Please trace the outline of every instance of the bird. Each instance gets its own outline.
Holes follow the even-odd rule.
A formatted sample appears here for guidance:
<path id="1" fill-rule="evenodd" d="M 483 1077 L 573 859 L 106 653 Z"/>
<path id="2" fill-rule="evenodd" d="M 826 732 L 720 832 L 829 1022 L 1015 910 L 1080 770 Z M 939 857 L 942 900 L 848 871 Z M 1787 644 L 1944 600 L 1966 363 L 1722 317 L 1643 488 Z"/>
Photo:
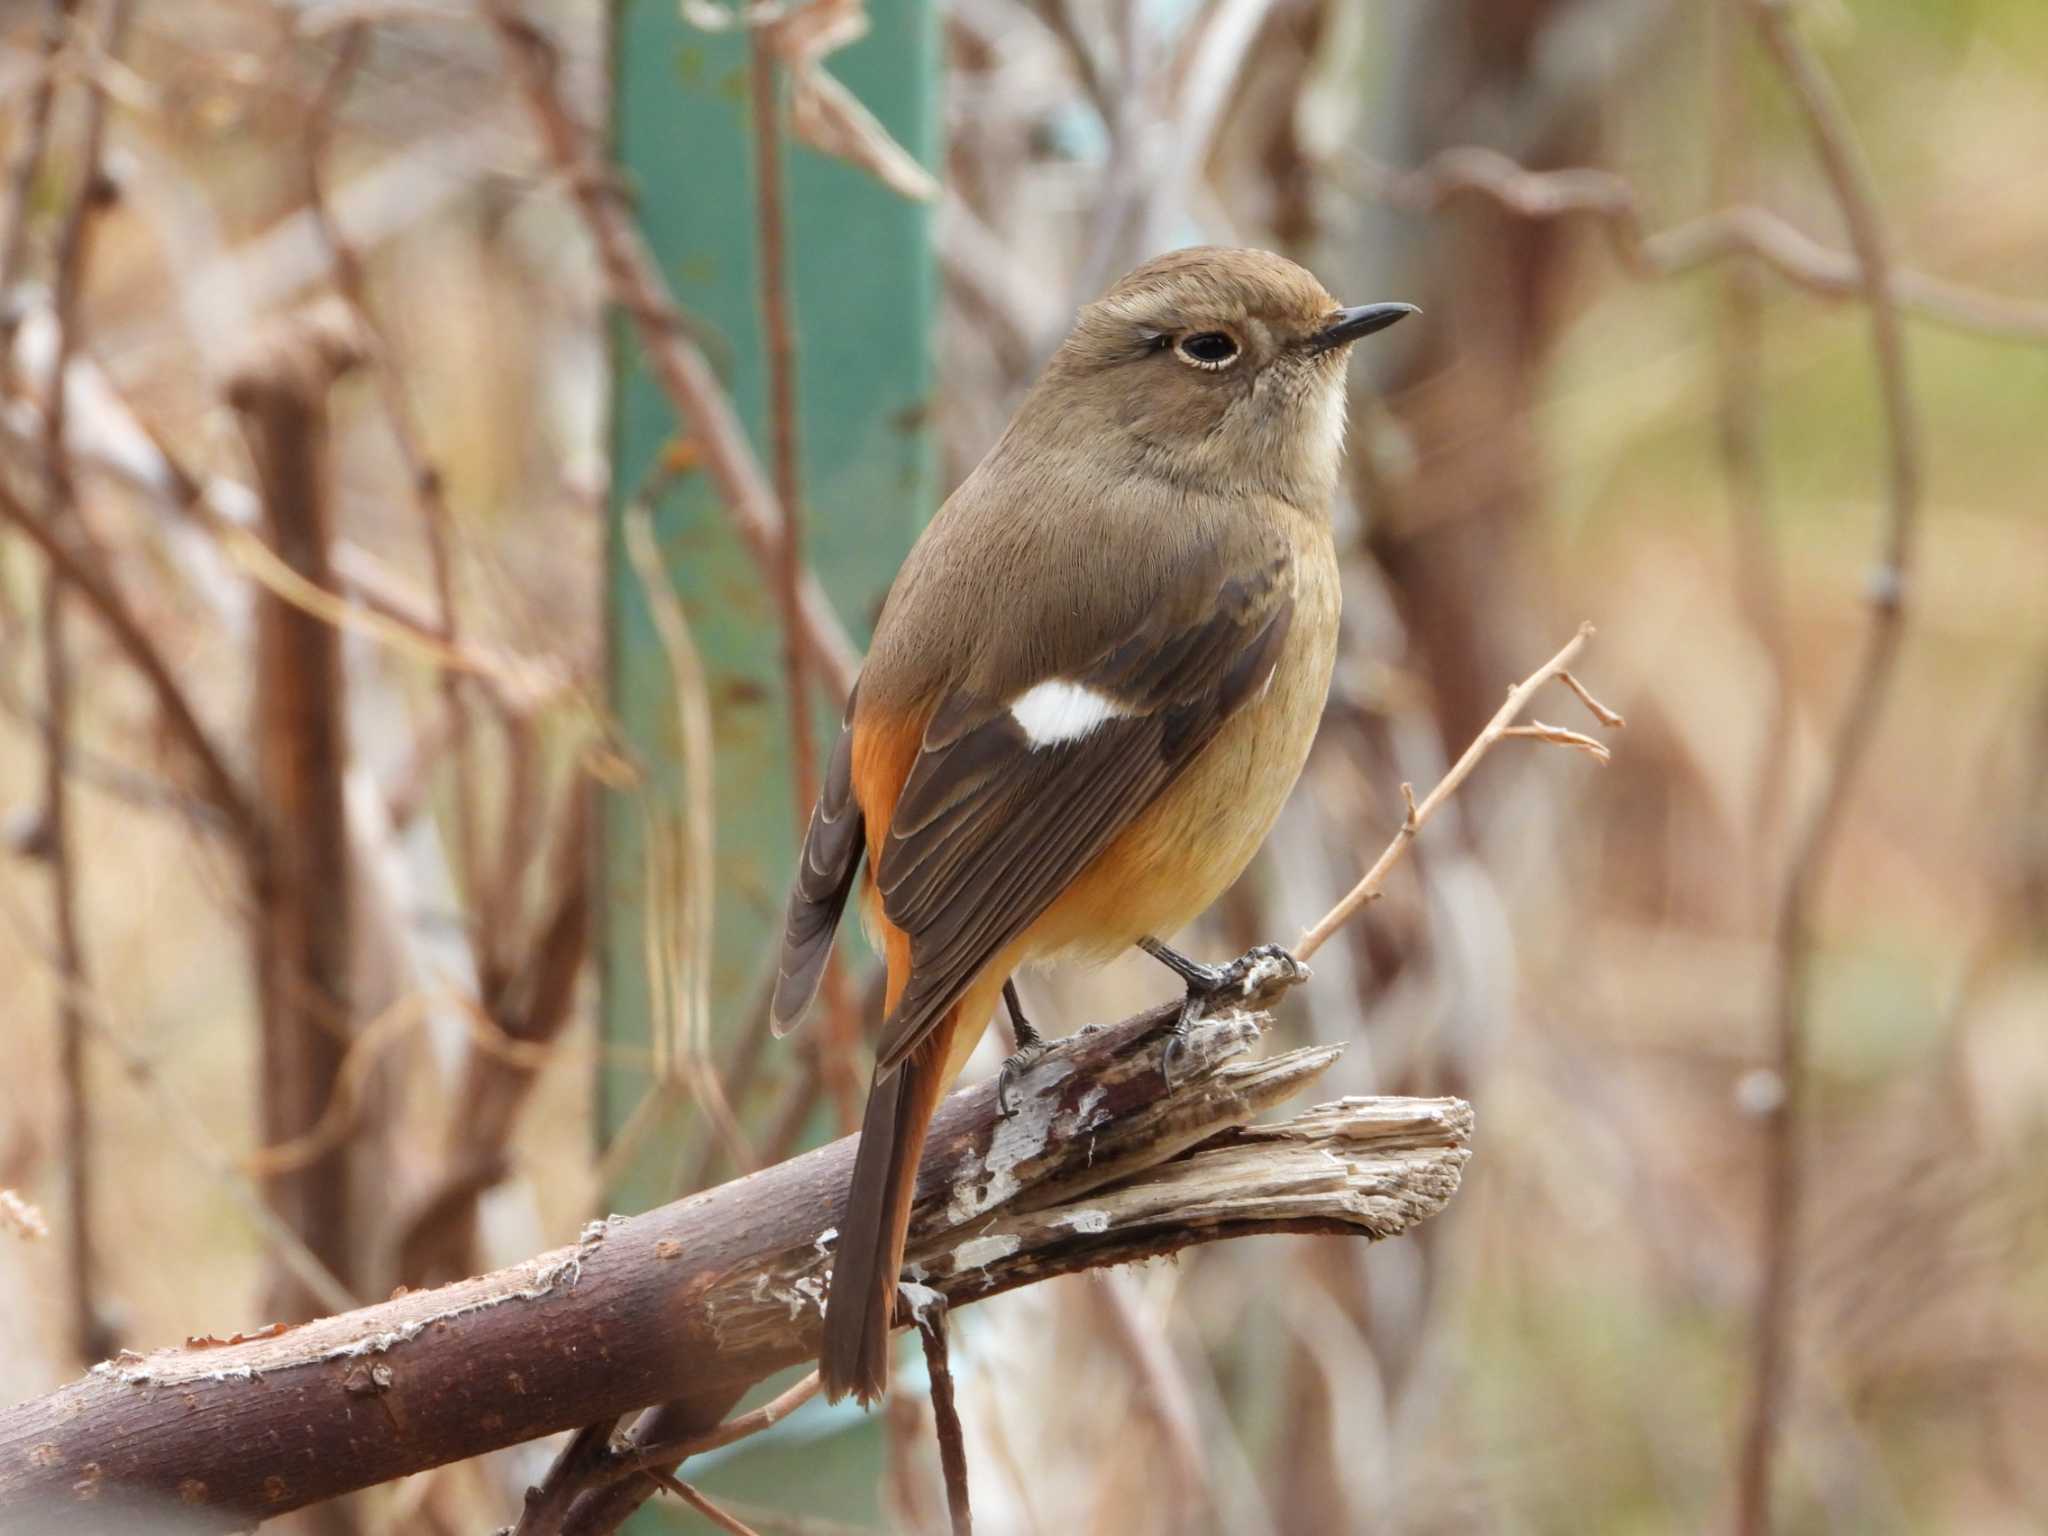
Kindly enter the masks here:
<path id="1" fill-rule="evenodd" d="M 1019 1006 L 1012 973 L 1029 961 L 1106 959 L 1135 944 L 1167 964 L 1187 987 L 1188 1009 L 1242 972 L 1192 961 L 1163 942 L 1214 902 L 1252 860 L 1304 766 L 1324 706 L 1337 649 L 1341 583 L 1330 521 L 1347 421 L 1346 359 L 1351 343 L 1418 311 L 1405 303 L 1342 307 L 1310 272 L 1277 253 L 1205 246 L 1169 251 L 1137 267 L 1084 307 L 988 455 L 956 488 L 916 542 L 886 596 L 800 849 L 771 1006 L 771 1027 L 786 1034 L 813 1000 L 860 867 L 868 867 L 862 915 L 887 968 L 883 1016 L 852 1181 L 838 1228 L 818 1362 L 824 1395 L 871 1404 L 887 1390 L 889 1343 L 917 1168 L 932 1114 L 1002 1003 L 1018 1036 L 997 1097 L 1045 1046 Z"/>

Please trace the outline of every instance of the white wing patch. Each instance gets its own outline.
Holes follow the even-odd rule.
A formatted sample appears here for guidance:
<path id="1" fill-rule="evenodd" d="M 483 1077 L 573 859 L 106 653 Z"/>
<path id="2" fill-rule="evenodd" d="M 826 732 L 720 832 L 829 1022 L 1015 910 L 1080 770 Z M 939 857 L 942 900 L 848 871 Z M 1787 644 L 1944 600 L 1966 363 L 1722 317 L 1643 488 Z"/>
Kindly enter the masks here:
<path id="1" fill-rule="evenodd" d="M 1034 750 L 1082 738 L 1106 722 L 1126 713 L 1115 700 L 1097 691 L 1064 679 L 1053 679 L 1036 685 L 1009 703 L 1009 710 L 1022 728 Z"/>

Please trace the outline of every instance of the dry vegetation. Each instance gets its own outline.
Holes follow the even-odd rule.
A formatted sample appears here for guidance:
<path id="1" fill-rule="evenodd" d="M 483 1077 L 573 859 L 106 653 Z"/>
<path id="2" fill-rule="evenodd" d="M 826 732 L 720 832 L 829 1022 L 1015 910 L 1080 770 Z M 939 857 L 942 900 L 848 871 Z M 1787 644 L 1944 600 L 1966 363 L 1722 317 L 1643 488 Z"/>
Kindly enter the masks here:
<path id="1" fill-rule="evenodd" d="M 1193 942 L 1216 954 L 1303 932 L 1337 901 L 1519 679 L 1587 617 L 1601 630 L 1580 675 L 1631 722 L 1604 772 L 1568 753 L 1497 746 L 1280 1012 L 1280 1047 L 1348 1041 L 1333 1093 L 1458 1094 L 1479 1109 L 1477 1152 L 1458 1206 L 1400 1244 L 1279 1236 L 1018 1291 L 958 1319 L 950 1351 L 977 1517 L 985 1531 L 1742 1531 L 1783 1530 L 2024 1532 L 2048 1520 L 2048 1195 L 2048 527 L 2037 486 L 2048 479 L 2048 206 L 2034 152 L 2048 137 L 2048 14 L 2024 0 L 1686 7 L 1650 0 L 1264 1 L 1130 7 L 957 0 L 946 9 L 948 145 L 939 210 L 941 427 L 949 479 L 984 451 L 1076 303 L 1147 252 L 1200 237 L 1288 249 L 1349 299 L 1412 299 L 1428 313 L 1357 367 L 1346 650 L 1317 755 L 1267 854 Z M 580 208 L 489 21 L 458 5 L 88 4 L 0 11 L 0 275 L 10 326 L 0 424 L 0 537 L 0 1191 L 0 1402 L 42 1393 L 106 1352 L 265 1323 L 299 1284 L 328 1306 L 525 1257 L 605 1213 L 589 1103 L 598 1042 L 579 897 L 586 782 L 603 776 L 604 276 Z M 321 1000 L 251 966 L 252 928 L 311 977 L 336 960 L 262 896 L 276 850 L 238 824 L 239 802 L 294 771 L 256 751 L 259 634 L 295 593 L 251 530 L 286 557 L 259 381 L 350 363 L 326 403 L 334 601 L 314 601 L 348 686 L 347 831 L 354 1040 L 338 1096 L 283 1137 L 261 1119 L 262 1019 Z M 701 1485 L 764 1532 L 796 1510 L 862 1529 L 942 1529 L 946 1503 L 924 1394 L 898 1393 L 881 1437 L 813 1403 L 703 1471 Z M 489 1530 L 546 1466 L 546 1446 L 410 1478 L 344 1515 L 366 1531 Z M 1159 992 L 1145 963 L 1026 981 L 1034 1013 L 1117 1018 Z M 347 1240 L 313 1252 L 263 1212 L 264 1179 L 317 1179 L 326 1163 L 346 1182 Z M 532 7 L 561 48 L 572 111 L 599 118 L 598 7 Z M 72 559 L 54 676 L 47 559 L 26 518 Z M 112 593 L 164 676 L 152 687 L 92 586 Z M 48 377 L 61 352 L 73 379 L 53 456 Z M 218 771 L 164 709 L 165 683 L 188 703 Z M 797 1079 L 798 1056 L 770 1049 L 764 1087 Z"/>

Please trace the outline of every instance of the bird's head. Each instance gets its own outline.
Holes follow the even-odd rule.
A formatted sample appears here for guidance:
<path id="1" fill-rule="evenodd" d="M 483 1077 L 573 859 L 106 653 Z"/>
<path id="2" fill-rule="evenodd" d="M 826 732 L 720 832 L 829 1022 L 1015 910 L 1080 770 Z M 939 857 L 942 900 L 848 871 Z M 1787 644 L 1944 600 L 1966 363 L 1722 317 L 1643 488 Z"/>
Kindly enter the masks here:
<path id="1" fill-rule="evenodd" d="M 1258 250 L 1195 246 L 1158 256 L 1127 275 L 1083 310 L 1048 368 L 1034 403 L 1057 413 L 1067 431 L 1107 432 L 1114 452 L 1138 469 L 1206 491 L 1262 491 L 1320 511 L 1335 485 L 1346 421 L 1345 363 L 1351 343 L 1417 311 L 1399 302 L 1344 308 L 1309 271 L 1282 257 Z"/>

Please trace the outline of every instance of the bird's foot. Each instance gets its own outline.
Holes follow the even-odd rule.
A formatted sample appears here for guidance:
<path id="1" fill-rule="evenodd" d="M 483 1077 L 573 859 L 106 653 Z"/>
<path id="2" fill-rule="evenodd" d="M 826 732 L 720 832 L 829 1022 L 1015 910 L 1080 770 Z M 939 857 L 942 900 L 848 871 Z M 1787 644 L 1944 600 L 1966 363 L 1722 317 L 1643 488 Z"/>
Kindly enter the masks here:
<path id="1" fill-rule="evenodd" d="M 1013 1091 L 1016 1079 L 1049 1050 L 1049 1043 L 1029 1022 L 1022 1010 L 1013 980 L 1006 980 L 1003 993 L 1016 1042 L 1016 1050 L 1002 1062 L 997 1080 L 996 1095 L 999 1116 L 1007 1119 L 1017 1111 Z"/>
<path id="2" fill-rule="evenodd" d="M 997 1079 L 996 1096 L 999 1115 L 1007 1120 L 1018 1111 L 1014 1090 L 1018 1079 L 1049 1051 L 1049 1042 L 1034 1032 L 1028 1040 L 1020 1038 L 1017 1049 L 1002 1062 Z"/>
<path id="3" fill-rule="evenodd" d="M 1280 945 L 1258 945 L 1224 966 L 1211 966 L 1194 960 L 1149 937 L 1139 941 L 1139 947 L 1180 976 L 1187 988 L 1180 1012 L 1169 1030 L 1161 1067 L 1170 1091 L 1174 1084 L 1174 1066 L 1185 1052 L 1193 1023 L 1210 1014 L 1219 1000 L 1232 999 L 1248 1003 L 1262 1002 L 1309 978 L 1310 970 Z"/>

